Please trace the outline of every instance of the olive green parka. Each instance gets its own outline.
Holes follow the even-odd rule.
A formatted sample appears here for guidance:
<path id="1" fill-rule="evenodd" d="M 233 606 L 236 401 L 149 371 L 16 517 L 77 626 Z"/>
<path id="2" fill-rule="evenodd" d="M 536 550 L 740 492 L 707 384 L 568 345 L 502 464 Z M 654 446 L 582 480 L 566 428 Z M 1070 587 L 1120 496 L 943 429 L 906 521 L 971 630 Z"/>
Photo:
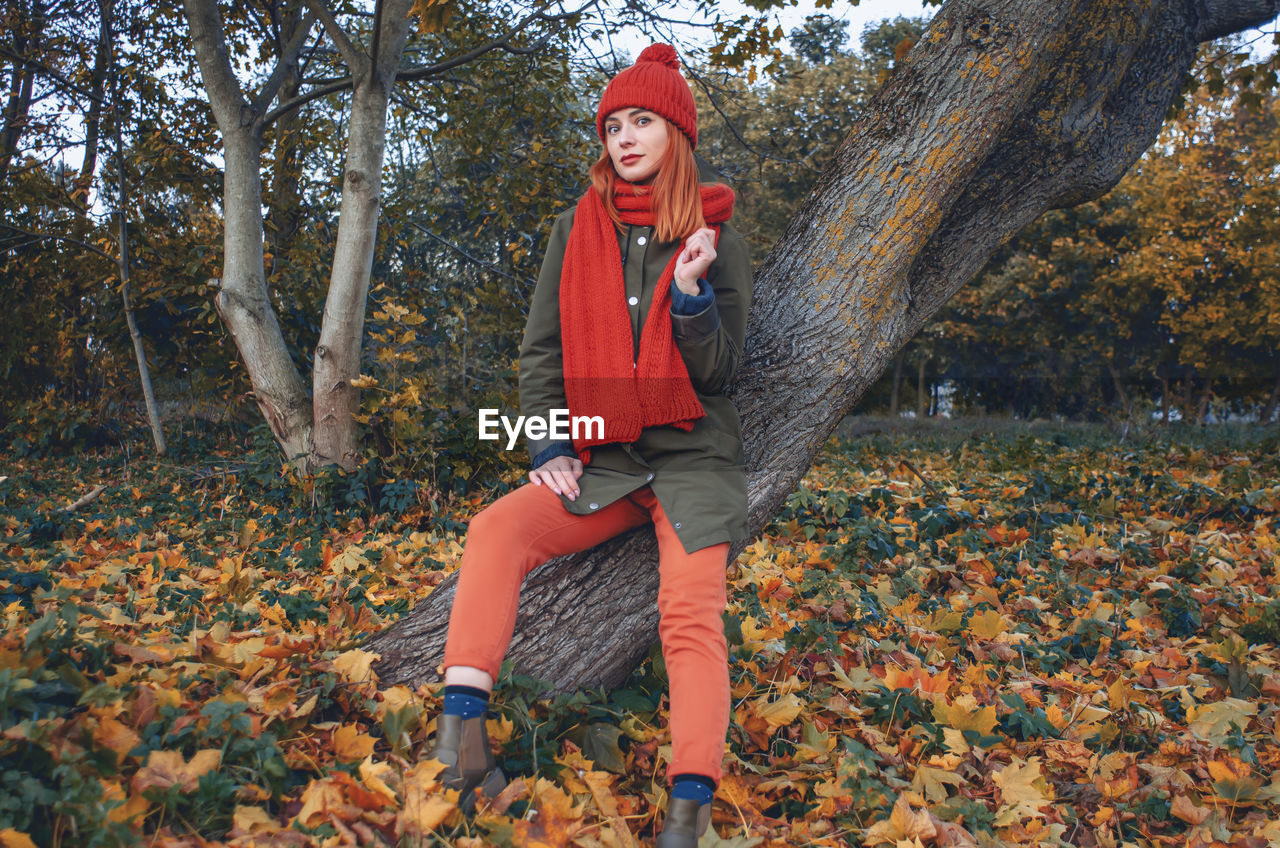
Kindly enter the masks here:
<path id="1" fill-rule="evenodd" d="M 635 443 L 592 446 L 590 461 L 578 483 L 581 493 L 573 502 L 561 494 L 562 505 L 573 514 L 588 515 L 649 484 L 687 553 L 722 542 L 744 539 L 747 533 L 746 481 L 739 414 L 725 394 L 740 362 L 752 292 L 752 272 L 745 240 L 728 223 L 724 223 L 716 247 L 717 256 L 704 276 L 714 292 L 714 303 L 696 315 L 672 315 L 673 336 L 705 414 L 689 431 L 666 425 L 645 428 Z M 572 208 L 556 217 L 531 304 L 518 362 L 521 415 L 549 418 L 550 409 L 566 409 L 560 331 L 560 278 L 565 248 L 575 212 Z M 633 360 L 638 354 L 638 344 L 659 277 L 683 242 L 654 242 L 653 227 L 626 225 L 619 234 L 620 253 L 625 257 L 623 275 L 632 331 Z M 528 440 L 531 460 L 557 442 L 545 438 Z"/>

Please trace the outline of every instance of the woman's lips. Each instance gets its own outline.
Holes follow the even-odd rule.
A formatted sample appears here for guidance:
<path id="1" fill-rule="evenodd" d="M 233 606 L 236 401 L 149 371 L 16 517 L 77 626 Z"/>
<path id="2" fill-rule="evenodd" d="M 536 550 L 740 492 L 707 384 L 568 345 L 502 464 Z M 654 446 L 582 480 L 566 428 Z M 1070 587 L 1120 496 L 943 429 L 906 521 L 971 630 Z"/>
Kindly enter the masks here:
<path id="1" fill-rule="evenodd" d="M 631 154 L 626 156 L 622 157 L 621 162 L 622 164 L 627 165 L 631 164 L 643 157 L 639 154 Z"/>

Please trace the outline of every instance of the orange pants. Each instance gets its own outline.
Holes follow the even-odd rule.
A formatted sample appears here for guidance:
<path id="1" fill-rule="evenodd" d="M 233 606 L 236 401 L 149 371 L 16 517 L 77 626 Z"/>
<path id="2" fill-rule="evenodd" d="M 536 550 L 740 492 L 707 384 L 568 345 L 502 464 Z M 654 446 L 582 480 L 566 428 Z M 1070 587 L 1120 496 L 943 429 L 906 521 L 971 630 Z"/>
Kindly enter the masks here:
<path id="1" fill-rule="evenodd" d="M 730 707 L 730 694 L 722 614 L 726 604 L 727 542 L 686 553 L 656 497 L 647 486 L 587 516 L 570 514 L 548 487 L 529 483 L 499 499 L 470 520 L 445 648 L 444 667 L 465 666 L 481 669 L 496 678 L 513 633 L 521 583 L 528 573 L 548 559 L 587 549 L 627 530 L 653 521 L 658 541 L 660 581 L 658 600 L 662 648 L 670 683 L 670 705 L 673 758 L 668 777 L 686 773 L 701 774 L 719 782 Z"/>

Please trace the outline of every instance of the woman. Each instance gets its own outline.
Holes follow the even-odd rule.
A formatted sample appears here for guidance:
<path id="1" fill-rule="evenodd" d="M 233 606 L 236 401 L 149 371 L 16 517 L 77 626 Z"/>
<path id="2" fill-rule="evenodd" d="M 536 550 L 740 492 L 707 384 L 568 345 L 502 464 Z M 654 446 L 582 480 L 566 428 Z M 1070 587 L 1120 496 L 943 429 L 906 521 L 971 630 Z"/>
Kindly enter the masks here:
<path id="1" fill-rule="evenodd" d="M 696 106 L 672 47 L 656 43 L 608 84 L 598 108 L 597 128 L 606 150 L 591 170 L 592 186 L 574 208 L 556 218 L 528 316 L 518 369 L 522 415 L 548 417 L 553 408 L 603 419 L 605 429 L 567 441 L 531 440 L 531 484 L 512 491 L 471 521 L 445 649 L 445 701 L 434 754 L 449 766 L 444 775 L 469 809 L 476 787 L 493 796 L 505 782 L 493 761 L 483 724 L 488 697 L 513 632 L 520 583 L 530 570 L 551 558 L 589 548 L 633 527 L 653 522 L 659 545 L 661 637 L 669 677 L 673 752 L 671 797 L 658 846 L 694 846 L 710 820 L 712 794 L 719 779 L 729 715 L 727 653 L 722 623 L 729 542 L 746 536 L 746 491 L 738 413 L 724 393 L 739 362 L 751 294 L 751 273 L 744 240 L 728 225 L 734 194 L 727 186 L 700 184 L 693 153 L 697 138 Z"/>

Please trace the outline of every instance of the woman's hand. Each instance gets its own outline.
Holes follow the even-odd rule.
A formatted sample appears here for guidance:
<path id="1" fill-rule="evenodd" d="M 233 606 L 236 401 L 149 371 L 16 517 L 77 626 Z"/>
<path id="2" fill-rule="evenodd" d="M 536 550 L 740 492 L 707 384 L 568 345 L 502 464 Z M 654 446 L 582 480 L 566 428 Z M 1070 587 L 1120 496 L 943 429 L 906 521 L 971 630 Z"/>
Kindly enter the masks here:
<path id="1" fill-rule="evenodd" d="M 530 472 L 530 481 L 537 485 L 547 485 L 557 496 L 562 494 L 572 501 L 578 497 L 580 490 L 576 482 L 583 474 L 583 465 L 580 459 L 563 456 L 557 456 L 547 461 L 537 468 Z"/>
<path id="2" fill-rule="evenodd" d="M 699 294 L 698 279 L 704 276 L 710 265 L 716 258 L 715 244 L 715 231 L 711 228 L 705 227 L 696 231 L 685 240 L 684 246 L 676 261 L 674 275 L 675 281 L 680 290 L 692 296 Z"/>

